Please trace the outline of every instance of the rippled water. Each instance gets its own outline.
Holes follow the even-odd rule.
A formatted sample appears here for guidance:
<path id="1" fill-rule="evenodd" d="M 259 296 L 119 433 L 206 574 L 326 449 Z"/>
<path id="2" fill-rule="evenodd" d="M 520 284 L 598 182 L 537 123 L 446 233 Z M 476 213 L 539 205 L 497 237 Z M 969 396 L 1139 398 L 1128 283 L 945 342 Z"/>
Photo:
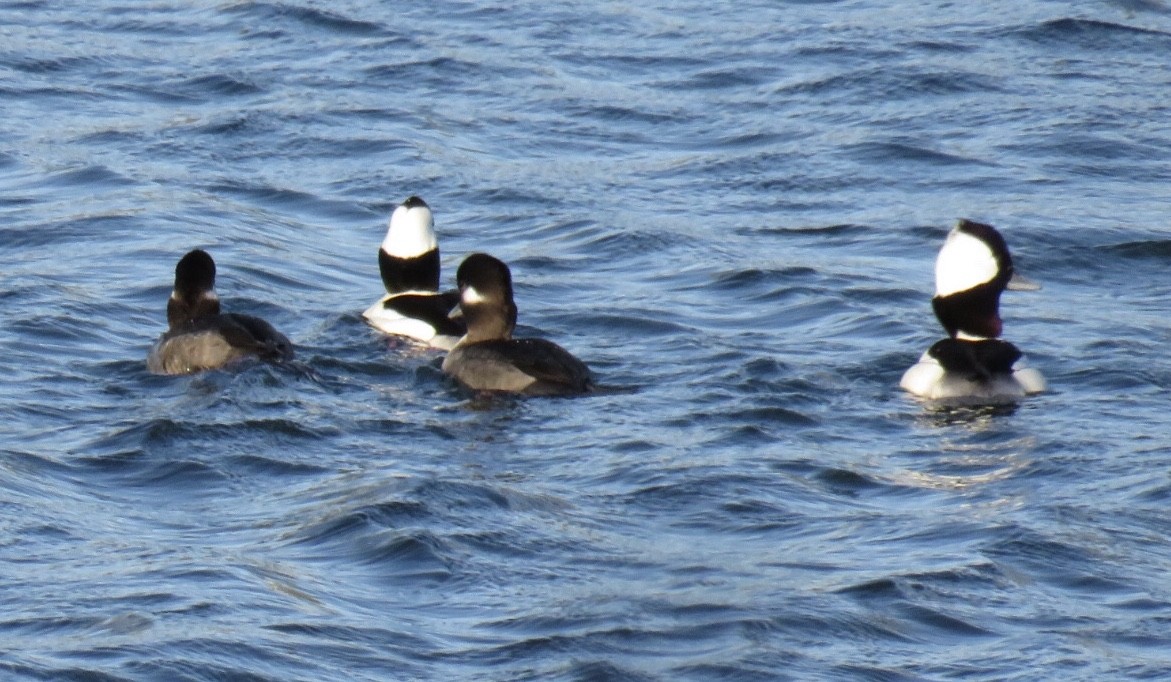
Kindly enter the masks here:
<path id="1" fill-rule="evenodd" d="M 752 680 L 1118 679 L 1171 677 L 1171 521 L 1166 410 L 1171 178 L 1171 7 L 1155 0 L 1100 2 L 871 3 L 861 0 L 683 4 L 255 2 L 0 2 L 0 236 L 0 669 L 5 679 L 100 680 Z M 487 250 L 512 264 L 523 331 L 558 340 L 622 391 L 575 400 L 475 399 L 442 377 L 438 355 L 378 336 L 359 315 L 381 292 L 376 253 L 391 208 L 416 193 L 435 208 L 448 282 L 463 254 Z M 1053 390 L 1014 409 L 932 412 L 898 391 L 898 376 L 940 332 L 930 312 L 932 259 L 957 217 L 989 221 L 1004 230 L 1021 270 L 1046 288 L 1004 297 L 1006 333 L 1048 377 Z M 175 378 L 150 376 L 144 354 L 162 328 L 176 258 L 199 245 L 217 257 L 225 307 L 267 317 L 298 345 L 297 364 Z"/>

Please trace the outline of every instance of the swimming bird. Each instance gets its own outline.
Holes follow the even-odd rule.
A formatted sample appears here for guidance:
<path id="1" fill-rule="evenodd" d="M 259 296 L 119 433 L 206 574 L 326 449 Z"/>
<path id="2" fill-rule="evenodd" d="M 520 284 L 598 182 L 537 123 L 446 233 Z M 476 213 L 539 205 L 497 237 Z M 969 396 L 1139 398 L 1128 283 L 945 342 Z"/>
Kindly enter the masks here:
<path id="1" fill-rule="evenodd" d="M 167 306 L 168 330 L 163 333 L 149 352 L 147 360 L 148 369 L 153 373 L 175 375 L 219 368 L 238 360 L 253 357 L 272 362 L 288 361 L 293 357 L 292 345 L 286 337 L 261 318 L 237 313 L 221 313 L 219 300 L 214 290 L 216 267 L 213 258 L 204 250 L 196 249 L 186 254 L 176 265 L 174 288 Z"/>
<path id="2" fill-rule="evenodd" d="M 969 403 L 995 403 L 1012 402 L 1025 396 L 1046 390 L 1046 382 L 1038 370 L 1026 366 L 1019 348 L 997 337 L 1003 332 L 998 303 L 1004 289 L 1035 290 L 1038 286 L 1016 275 L 1009 250 L 1003 237 L 993 226 L 962 219 L 948 236 L 938 255 L 935 266 L 936 290 L 932 303 L 935 315 L 949 336 L 933 344 L 902 377 L 900 386 L 914 395 L 933 400 Z"/>
<path id="3" fill-rule="evenodd" d="M 487 254 L 476 253 L 467 257 L 458 268 L 459 304 L 467 324 L 467 332 L 447 355 L 441 369 L 465 386 L 474 390 L 511 392 L 533 395 L 571 395 L 589 392 L 595 387 L 588 367 L 560 346 L 548 340 L 533 338 L 512 338 L 517 319 L 510 270 L 505 263 Z"/>
<path id="4" fill-rule="evenodd" d="M 388 334 L 408 337 L 442 349 L 451 349 L 466 331 L 464 324 L 450 316 L 459 303 L 458 291 L 439 292 L 440 270 L 440 254 L 434 229 L 433 213 L 427 203 L 417 196 L 411 196 L 395 209 L 390 219 L 387 232 L 379 250 L 379 268 L 387 294 L 364 311 L 363 315 L 372 326 Z"/>

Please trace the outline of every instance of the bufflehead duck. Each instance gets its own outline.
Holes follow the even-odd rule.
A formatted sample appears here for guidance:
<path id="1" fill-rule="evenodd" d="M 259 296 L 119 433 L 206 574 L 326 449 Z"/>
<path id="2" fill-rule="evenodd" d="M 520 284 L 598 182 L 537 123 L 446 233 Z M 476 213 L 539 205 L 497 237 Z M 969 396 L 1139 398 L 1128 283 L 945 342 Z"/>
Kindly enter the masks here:
<path id="1" fill-rule="evenodd" d="M 477 253 L 467 257 L 458 268 L 459 304 L 467 324 L 467 332 L 449 353 L 442 364 L 442 370 L 472 390 L 517 392 L 533 395 L 565 395 L 586 393 L 594 387 L 588 367 L 557 344 L 543 339 L 530 338 L 512 339 L 517 317 L 510 272 L 507 264 L 487 254 Z"/>
<path id="2" fill-rule="evenodd" d="M 932 300 L 934 313 L 950 336 L 935 343 L 902 377 L 900 386 L 913 394 L 927 399 L 953 402 L 996 403 L 1011 402 L 1046 389 L 1046 382 L 1038 370 L 1026 367 L 1018 347 L 1001 339 L 1002 325 L 998 310 L 1000 295 L 1005 289 L 1036 290 L 1038 286 L 1016 275 L 1006 242 L 993 226 L 960 219 L 958 226 L 951 231 L 936 260 L 936 294 Z"/>
<path id="3" fill-rule="evenodd" d="M 387 294 L 362 313 L 371 325 L 385 333 L 409 337 L 443 349 L 451 349 L 465 332 L 465 325 L 449 316 L 459 303 L 458 291 L 439 292 L 440 260 L 432 213 L 426 202 L 417 196 L 411 196 L 395 209 L 389 221 L 388 230 L 379 250 L 379 268 Z"/>
<path id="4" fill-rule="evenodd" d="M 150 372 L 174 375 L 219 368 L 233 361 L 250 357 L 276 362 L 293 359 L 293 349 L 288 339 L 264 320 L 248 315 L 220 312 L 220 303 L 214 290 L 215 262 L 205 250 L 197 249 L 189 252 L 178 263 L 175 270 L 175 285 L 167 306 L 168 330 L 162 334 L 148 354 L 147 365 Z"/>

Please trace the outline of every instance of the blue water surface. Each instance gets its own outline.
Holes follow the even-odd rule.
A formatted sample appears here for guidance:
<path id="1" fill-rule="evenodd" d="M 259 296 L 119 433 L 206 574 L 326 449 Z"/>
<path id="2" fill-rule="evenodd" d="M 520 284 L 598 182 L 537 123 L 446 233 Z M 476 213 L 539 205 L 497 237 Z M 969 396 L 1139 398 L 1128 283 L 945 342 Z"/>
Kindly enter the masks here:
<path id="1" fill-rule="evenodd" d="M 1082 680 L 1171 678 L 1171 445 L 1166 430 L 1171 294 L 1171 6 L 1160 0 L 882 3 L 860 0 L 717 3 L 433 2 L 0 2 L 0 677 L 7 680 Z M 579 399 L 484 399 L 444 378 L 439 354 L 379 335 L 359 315 L 382 294 L 376 255 L 392 207 L 414 193 L 434 207 L 448 286 L 463 255 L 486 250 L 512 265 L 522 333 L 553 339 L 583 359 L 613 391 Z M 1045 288 L 1003 299 L 1006 338 L 1023 348 L 1053 389 L 1014 408 L 934 411 L 899 391 L 898 377 L 941 332 L 930 311 L 933 256 L 960 216 L 1000 226 L 1022 271 Z M 297 362 L 172 378 L 148 374 L 145 353 L 163 328 L 176 259 L 195 246 L 213 253 L 224 308 L 266 317 L 297 344 Z"/>

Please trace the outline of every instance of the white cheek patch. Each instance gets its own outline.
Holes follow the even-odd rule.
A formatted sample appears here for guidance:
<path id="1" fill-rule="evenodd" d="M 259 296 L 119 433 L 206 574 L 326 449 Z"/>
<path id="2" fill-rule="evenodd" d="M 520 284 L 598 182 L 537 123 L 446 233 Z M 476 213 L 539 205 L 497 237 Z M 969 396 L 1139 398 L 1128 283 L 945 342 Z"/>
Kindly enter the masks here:
<path id="1" fill-rule="evenodd" d="M 468 286 L 461 291 L 461 304 L 468 305 L 474 305 L 480 303 L 486 302 L 487 298 L 482 295 L 473 287 Z"/>
<path id="2" fill-rule="evenodd" d="M 937 296 L 945 296 L 972 288 L 993 279 L 998 271 L 998 264 L 991 250 L 983 241 L 965 233 L 953 230 L 938 255 L 935 268 Z"/>
<path id="3" fill-rule="evenodd" d="M 201 293 L 199 298 L 214 301 L 218 300 L 218 297 L 214 291 L 215 290 L 210 290 Z M 178 301 L 182 300 L 178 291 L 179 290 L 173 290 L 170 299 Z"/>
<path id="4" fill-rule="evenodd" d="M 399 258 L 413 258 L 424 254 L 437 248 L 437 241 L 433 225 L 433 217 L 429 208 L 421 206 L 410 208 L 399 206 L 392 214 L 388 227 L 388 231 L 381 245 L 382 249 L 391 256 Z"/>

